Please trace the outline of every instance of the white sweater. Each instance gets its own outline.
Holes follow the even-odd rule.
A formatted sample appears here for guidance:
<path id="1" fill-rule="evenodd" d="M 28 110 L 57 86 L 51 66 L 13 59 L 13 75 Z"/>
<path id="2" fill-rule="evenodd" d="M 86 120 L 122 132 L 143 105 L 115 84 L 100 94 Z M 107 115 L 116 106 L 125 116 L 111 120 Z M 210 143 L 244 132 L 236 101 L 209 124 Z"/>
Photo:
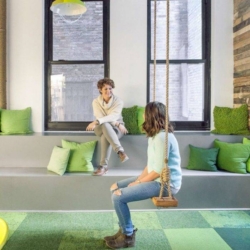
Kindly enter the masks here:
<path id="1" fill-rule="evenodd" d="M 94 99 L 92 103 L 94 114 L 94 115 L 99 122 L 101 124 L 107 122 L 111 123 L 114 127 L 115 125 L 115 123 L 118 122 L 122 124 L 124 124 L 123 121 L 121 113 L 122 113 L 123 105 L 123 101 L 119 98 L 118 97 L 113 95 L 109 101 L 109 103 L 106 103 L 103 99 L 101 95 Z"/>

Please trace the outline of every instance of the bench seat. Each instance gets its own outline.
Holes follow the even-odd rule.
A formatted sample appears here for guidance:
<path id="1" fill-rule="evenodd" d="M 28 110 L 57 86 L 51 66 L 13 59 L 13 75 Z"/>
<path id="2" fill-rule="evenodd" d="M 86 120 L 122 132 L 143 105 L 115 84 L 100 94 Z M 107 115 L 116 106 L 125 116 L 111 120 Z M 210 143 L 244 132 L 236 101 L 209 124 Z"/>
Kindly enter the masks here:
<path id="1" fill-rule="evenodd" d="M 67 173 L 63 176 L 59 176 L 46 170 L 52 150 L 55 145 L 60 146 L 62 139 L 79 142 L 83 142 L 99 139 L 92 133 L 36 133 L 32 135 L 26 135 L 0 136 L 0 145 L 1 149 L 0 158 L 0 211 L 77 211 L 109 210 L 113 209 L 110 199 L 110 195 L 109 188 L 112 183 L 125 178 L 139 175 L 146 163 L 147 138 L 143 135 L 127 135 L 122 138 L 122 143 L 130 159 L 121 165 L 117 156 L 113 152 L 110 161 L 110 170 L 106 175 L 101 177 L 93 176 L 89 173 Z M 175 134 L 179 144 L 182 161 L 182 167 L 183 179 L 182 188 L 176 196 L 179 202 L 177 209 L 250 209 L 250 174 L 238 174 L 220 171 L 216 172 L 195 171 L 186 169 L 189 155 L 189 143 L 199 147 L 210 148 L 213 144 L 214 139 L 230 142 L 241 142 L 244 136 L 228 136 L 214 135 L 207 132 L 176 132 Z M 150 199 L 144 201 L 136 202 L 130 204 L 131 209 L 139 210 L 156 209 Z M 93 159 L 93 165 L 97 167 L 100 153 L 100 146 L 98 142 Z"/>

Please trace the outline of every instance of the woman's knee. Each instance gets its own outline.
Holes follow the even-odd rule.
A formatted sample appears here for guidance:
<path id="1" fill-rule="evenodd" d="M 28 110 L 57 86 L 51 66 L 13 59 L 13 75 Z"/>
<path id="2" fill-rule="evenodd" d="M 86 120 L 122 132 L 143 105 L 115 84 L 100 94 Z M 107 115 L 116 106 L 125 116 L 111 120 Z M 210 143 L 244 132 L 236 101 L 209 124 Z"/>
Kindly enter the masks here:
<path id="1" fill-rule="evenodd" d="M 112 193 L 113 191 L 118 189 L 117 183 L 115 183 L 111 185 L 110 190 Z"/>

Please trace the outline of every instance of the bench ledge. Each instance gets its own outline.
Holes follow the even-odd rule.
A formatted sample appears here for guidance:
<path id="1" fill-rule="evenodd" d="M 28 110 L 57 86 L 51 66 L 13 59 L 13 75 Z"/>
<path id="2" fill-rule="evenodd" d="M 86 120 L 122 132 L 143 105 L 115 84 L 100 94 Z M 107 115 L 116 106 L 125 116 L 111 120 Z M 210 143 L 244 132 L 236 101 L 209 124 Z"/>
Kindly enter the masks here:
<path id="1" fill-rule="evenodd" d="M 57 174 L 47 170 L 47 168 L 35 167 L 0 167 L 0 176 L 26 176 L 37 176 L 41 177 L 42 176 L 53 177 L 60 176 Z M 246 174 L 233 173 L 224 171 L 218 171 L 214 172 L 208 171 L 202 171 L 190 170 L 183 168 L 182 169 L 182 175 L 185 176 L 250 176 L 250 173 Z M 125 176 L 123 177 L 138 176 L 141 172 L 141 170 L 137 169 L 138 170 L 128 169 L 120 169 L 122 168 L 117 169 L 111 168 L 105 176 Z M 75 172 L 67 173 L 67 172 L 61 177 L 80 176 L 91 176 L 93 172 Z"/>

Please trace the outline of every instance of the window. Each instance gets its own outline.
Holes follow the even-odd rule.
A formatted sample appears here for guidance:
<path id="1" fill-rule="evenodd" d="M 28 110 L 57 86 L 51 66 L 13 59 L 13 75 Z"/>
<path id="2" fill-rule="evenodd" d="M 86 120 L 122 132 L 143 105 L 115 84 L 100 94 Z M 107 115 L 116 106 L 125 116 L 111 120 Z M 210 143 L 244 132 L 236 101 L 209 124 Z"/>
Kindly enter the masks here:
<path id="1" fill-rule="evenodd" d="M 169 113 L 170 119 L 175 125 L 176 130 L 210 130 L 210 14 L 211 5 L 210 0 L 170 0 L 169 33 Z M 156 81 L 155 100 L 166 103 L 166 93 L 165 89 L 166 81 L 166 0 L 158 0 L 156 10 L 157 21 L 156 22 Z M 153 96 L 154 57 L 154 0 L 148 0 L 148 77 L 148 94 L 147 101 L 153 101 Z"/>
<path id="2" fill-rule="evenodd" d="M 91 0 L 84 1 L 88 10 L 80 18 L 68 16 L 64 18 L 50 11 L 52 0 L 45 0 L 45 83 L 45 130 L 63 130 L 67 131 L 72 130 L 85 130 L 88 123 L 94 120 L 92 106 L 92 102 L 99 94 L 96 84 L 99 79 L 109 75 L 109 0 L 99 0 L 95 1 Z"/>

